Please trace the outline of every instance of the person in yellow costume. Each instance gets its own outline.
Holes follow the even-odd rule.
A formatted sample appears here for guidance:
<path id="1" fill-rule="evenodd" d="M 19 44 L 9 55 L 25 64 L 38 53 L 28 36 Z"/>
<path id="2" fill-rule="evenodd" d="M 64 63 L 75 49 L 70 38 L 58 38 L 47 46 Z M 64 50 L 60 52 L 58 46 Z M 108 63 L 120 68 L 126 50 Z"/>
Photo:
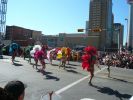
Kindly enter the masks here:
<path id="1" fill-rule="evenodd" d="M 57 54 L 57 59 L 60 60 L 61 60 L 62 56 L 62 53 L 60 49 Z"/>
<path id="2" fill-rule="evenodd" d="M 61 65 L 60 63 L 59 68 L 62 67 L 65 69 L 65 67 L 67 56 L 67 48 L 66 47 L 62 47 L 61 50 L 62 56 L 61 61 Z"/>

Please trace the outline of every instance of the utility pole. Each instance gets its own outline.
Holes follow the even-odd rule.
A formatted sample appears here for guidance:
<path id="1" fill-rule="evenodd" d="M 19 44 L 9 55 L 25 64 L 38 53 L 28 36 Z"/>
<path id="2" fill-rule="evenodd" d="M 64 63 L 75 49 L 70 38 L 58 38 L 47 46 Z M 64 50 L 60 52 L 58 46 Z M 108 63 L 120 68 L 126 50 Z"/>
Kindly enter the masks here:
<path id="1" fill-rule="evenodd" d="M 129 16 L 129 28 L 128 35 L 129 33 L 128 38 L 129 36 L 128 41 L 128 48 L 132 48 L 129 50 L 132 51 L 133 45 L 133 0 L 127 0 L 130 8 L 129 11 L 130 11 Z"/>
<path id="2" fill-rule="evenodd" d="M 2 46 L 3 48 L 2 43 L 4 41 L 2 41 L 4 37 L 6 28 L 6 18 L 7 4 L 7 0 L 0 0 L 0 58 L 3 58 L 2 53 Z"/>
<path id="3" fill-rule="evenodd" d="M 126 42 L 125 47 L 126 45 L 126 50 L 127 50 L 128 38 L 128 19 L 126 17 L 125 19 L 127 23 L 127 31 L 126 38 Z"/>
<path id="4" fill-rule="evenodd" d="M 5 34 L 6 28 L 6 19 L 7 5 L 7 0 L 0 0 L 0 42 L 2 42 L 2 40 Z"/>

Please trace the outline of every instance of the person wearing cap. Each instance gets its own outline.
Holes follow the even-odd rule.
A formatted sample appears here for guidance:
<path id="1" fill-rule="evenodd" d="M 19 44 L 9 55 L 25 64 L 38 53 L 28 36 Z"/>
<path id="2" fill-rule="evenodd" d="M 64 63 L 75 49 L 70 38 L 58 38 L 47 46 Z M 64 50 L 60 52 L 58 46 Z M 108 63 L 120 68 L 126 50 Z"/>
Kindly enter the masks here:
<path id="1" fill-rule="evenodd" d="M 15 81 L 11 81 L 6 84 L 4 88 L 5 90 L 15 98 L 15 100 L 24 100 L 25 92 L 25 88 L 26 88 L 23 82 L 17 80 Z"/>

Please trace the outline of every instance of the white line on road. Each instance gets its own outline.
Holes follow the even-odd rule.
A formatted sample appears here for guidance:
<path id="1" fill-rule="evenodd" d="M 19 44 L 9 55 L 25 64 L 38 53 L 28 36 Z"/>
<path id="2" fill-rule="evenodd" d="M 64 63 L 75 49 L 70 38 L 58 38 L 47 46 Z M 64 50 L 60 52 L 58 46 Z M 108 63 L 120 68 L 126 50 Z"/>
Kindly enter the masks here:
<path id="1" fill-rule="evenodd" d="M 89 77 L 91 76 L 89 75 L 86 76 L 68 85 L 63 88 L 56 91 L 56 92 L 54 93 L 59 94 L 65 91 L 75 85 L 88 78 Z M 102 71 L 108 67 L 105 67 L 103 68 L 102 69 L 95 72 L 95 74 L 96 74 Z"/>
<path id="2" fill-rule="evenodd" d="M 129 99 L 132 100 L 133 100 L 133 96 Z"/>
<path id="3" fill-rule="evenodd" d="M 82 99 L 79 100 L 94 100 L 96 99 L 84 98 Z"/>

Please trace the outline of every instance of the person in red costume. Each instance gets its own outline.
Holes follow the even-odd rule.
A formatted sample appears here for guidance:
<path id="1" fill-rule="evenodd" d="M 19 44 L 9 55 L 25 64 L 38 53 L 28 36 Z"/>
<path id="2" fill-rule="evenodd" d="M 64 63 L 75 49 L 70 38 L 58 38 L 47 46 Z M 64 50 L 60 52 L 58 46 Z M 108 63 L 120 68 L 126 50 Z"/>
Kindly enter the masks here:
<path id="1" fill-rule="evenodd" d="M 92 85 L 91 81 L 92 81 L 93 76 L 94 78 L 94 65 L 96 61 L 97 49 L 95 47 L 91 46 L 86 46 L 88 47 L 85 47 L 83 56 L 82 57 L 82 65 L 83 69 L 86 69 L 89 73 L 90 71 L 91 76 L 90 74 L 90 79 L 88 83 L 90 85 Z"/>
<path id="2" fill-rule="evenodd" d="M 44 50 L 39 50 L 35 52 L 34 56 L 38 63 L 38 59 L 39 60 L 42 66 L 43 67 L 39 70 L 44 74 L 46 65 L 45 64 L 45 60 L 46 56 L 45 58 L 46 54 L 42 51 Z M 36 65 L 36 69 L 39 69 L 37 67 Z"/>

